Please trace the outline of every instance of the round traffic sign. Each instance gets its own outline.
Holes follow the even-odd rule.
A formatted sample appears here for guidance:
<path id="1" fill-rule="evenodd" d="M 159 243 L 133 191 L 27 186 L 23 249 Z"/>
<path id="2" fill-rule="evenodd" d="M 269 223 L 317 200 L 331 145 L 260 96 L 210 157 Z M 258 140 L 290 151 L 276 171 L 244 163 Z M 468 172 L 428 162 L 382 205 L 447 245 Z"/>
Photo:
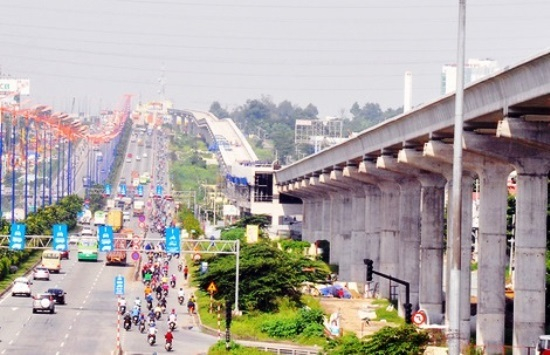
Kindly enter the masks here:
<path id="1" fill-rule="evenodd" d="M 140 215 L 138 219 L 139 219 L 140 222 L 145 222 L 145 218 L 146 219 L 145 215 L 141 214 L 143 215 Z"/>
<path id="2" fill-rule="evenodd" d="M 427 319 L 426 313 L 422 310 L 419 310 L 412 315 L 412 321 L 416 326 L 420 326 L 426 323 Z"/>
<path id="3" fill-rule="evenodd" d="M 134 251 L 131 255 L 132 260 L 136 261 L 139 260 L 140 256 L 140 253 L 136 251 Z"/>

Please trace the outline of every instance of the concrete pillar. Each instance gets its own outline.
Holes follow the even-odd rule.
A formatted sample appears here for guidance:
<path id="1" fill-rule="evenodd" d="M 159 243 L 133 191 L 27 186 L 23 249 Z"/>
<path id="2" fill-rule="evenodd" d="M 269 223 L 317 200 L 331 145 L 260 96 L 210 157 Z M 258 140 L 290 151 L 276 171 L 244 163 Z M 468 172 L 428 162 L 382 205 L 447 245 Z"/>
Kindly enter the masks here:
<path id="1" fill-rule="evenodd" d="M 463 151 L 463 164 L 466 170 L 476 171 L 480 179 L 479 254 L 478 269 L 478 293 L 476 335 L 476 344 L 484 348 L 487 354 L 496 354 L 502 351 L 504 344 L 504 319 L 505 311 L 504 280 L 506 240 L 507 177 L 513 169 L 510 165 L 500 160 L 467 151 Z M 425 145 L 425 154 L 434 154 L 434 156 L 447 161 L 452 161 L 452 147 L 441 142 L 431 142 Z M 465 140 L 469 138 L 464 134 Z"/>
<path id="2" fill-rule="evenodd" d="M 382 215 L 381 222 L 379 264 L 374 257 L 374 269 L 386 274 L 396 277 L 399 276 L 399 246 L 400 222 L 399 220 L 401 207 L 399 199 L 400 195 L 400 189 L 398 184 L 390 177 L 391 173 L 377 168 L 375 163 L 371 161 L 365 160 L 358 166 L 358 172 L 374 178 L 378 181 L 377 184 L 381 192 L 380 206 Z M 390 284 L 388 280 L 384 278 L 379 278 L 380 294 L 385 298 L 390 298 Z"/>
<path id="3" fill-rule="evenodd" d="M 506 219 L 507 197 L 507 178 L 511 171 L 509 167 L 505 167 L 487 162 L 484 170 L 479 174 L 480 180 L 479 250 L 478 259 L 478 292 L 476 340 L 478 346 L 483 346 L 488 354 L 501 354 L 504 343 L 505 292 L 504 277 L 506 262 Z"/>
<path id="4" fill-rule="evenodd" d="M 546 272 L 546 249 L 547 227 L 546 223 L 547 213 L 548 173 L 549 167 L 547 161 L 540 161 L 524 159 L 517 172 L 516 219 L 514 289 L 514 306 L 513 343 L 515 355 L 528 354 L 526 347 L 535 345 L 538 335 L 544 334 L 545 316 L 544 310 L 546 306 L 545 300 Z"/>
<path id="5" fill-rule="evenodd" d="M 437 315 L 441 316 L 442 308 L 441 300 L 443 299 L 442 291 L 443 275 L 436 274 L 434 283 L 439 284 L 438 288 L 425 293 L 424 288 L 423 277 L 427 276 L 423 269 L 424 264 L 423 249 L 426 244 L 431 254 L 436 254 L 440 256 L 431 255 L 434 264 L 439 258 L 437 269 L 443 270 L 443 217 L 443 211 L 436 207 L 434 208 L 422 209 L 422 227 L 434 225 L 432 233 L 421 233 L 421 267 L 420 308 L 429 308 L 434 316 L 430 316 L 430 322 L 438 322 Z M 462 211 L 462 253 L 461 276 L 460 312 L 461 316 L 461 344 L 464 349 L 469 345 L 470 337 L 470 255 L 471 248 L 470 241 L 472 214 L 472 199 L 471 188 L 474 175 L 464 170 L 463 174 Z M 404 149 L 399 152 L 398 162 L 403 162 L 421 169 L 434 172 L 441 175 L 448 181 L 447 191 L 451 191 L 452 179 L 452 165 L 434 157 L 434 151 L 428 142 L 423 153 L 410 149 Z M 444 188 L 423 194 L 423 200 L 433 193 L 432 202 L 425 203 L 434 203 L 443 208 L 444 204 Z M 453 214 L 449 214 L 447 241 L 452 238 L 451 218 Z M 425 307 L 424 302 L 432 305 Z M 425 301 L 425 297 L 434 297 Z M 430 223 L 429 218 L 436 219 Z M 423 215 L 428 211 L 428 216 Z M 424 187 L 430 186 L 424 183 Z M 450 279 L 447 274 L 446 280 Z M 434 213 L 429 213 L 430 209 Z M 440 213 L 440 217 L 435 217 Z"/>

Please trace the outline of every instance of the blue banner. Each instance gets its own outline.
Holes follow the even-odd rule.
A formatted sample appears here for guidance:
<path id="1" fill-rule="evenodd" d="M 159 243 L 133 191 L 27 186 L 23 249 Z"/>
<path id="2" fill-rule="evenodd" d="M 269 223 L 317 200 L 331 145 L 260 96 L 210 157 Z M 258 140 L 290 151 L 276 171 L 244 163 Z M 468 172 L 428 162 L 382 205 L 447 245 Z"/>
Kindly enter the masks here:
<path id="1" fill-rule="evenodd" d="M 109 252 L 113 250 L 113 245 L 114 241 L 113 232 L 112 226 L 107 225 L 105 226 L 99 226 L 98 230 L 99 234 L 98 233 L 99 243 L 99 251 L 104 252 Z"/>
<path id="2" fill-rule="evenodd" d="M 123 276 L 119 275 L 115 277 L 114 282 L 114 291 L 115 295 L 124 295 L 125 293 L 125 280 Z"/>
<path id="3" fill-rule="evenodd" d="M 52 246 L 53 244 L 53 249 L 59 251 L 67 251 L 68 249 L 68 229 L 66 224 L 56 224 L 54 225 L 53 226 L 53 231 L 52 235 L 53 241 Z"/>
<path id="4" fill-rule="evenodd" d="M 170 228 L 166 228 L 165 232 L 166 246 L 166 252 L 175 254 L 181 252 L 180 239 L 180 228 L 171 227 Z"/>
<path id="5" fill-rule="evenodd" d="M 105 187 L 105 194 L 107 195 L 111 195 L 111 186 L 110 184 L 106 184 Z"/>
<path id="6" fill-rule="evenodd" d="M 12 250 L 23 250 L 25 247 L 25 237 L 26 225 L 24 224 L 13 224 L 11 227 L 9 242 L 9 249 Z"/>
<path id="7" fill-rule="evenodd" d="M 126 196 L 127 192 L 127 189 L 126 184 L 120 184 L 119 187 L 119 193 L 124 196 Z"/>
<path id="8" fill-rule="evenodd" d="M 161 185 L 157 185 L 156 188 L 156 195 L 162 196 L 163 189 Z"/>

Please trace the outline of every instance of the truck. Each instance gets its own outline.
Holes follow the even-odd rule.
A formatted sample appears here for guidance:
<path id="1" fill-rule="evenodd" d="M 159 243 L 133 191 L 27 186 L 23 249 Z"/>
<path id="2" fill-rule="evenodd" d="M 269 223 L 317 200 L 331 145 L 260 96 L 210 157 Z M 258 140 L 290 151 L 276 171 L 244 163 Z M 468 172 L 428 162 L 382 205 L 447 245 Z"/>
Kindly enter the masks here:
<path id="1" fill-rule="evenodd" d="M 113 227 L 113 232 L 117 233 L 118 232 L 122 229 L 123 223 L 123 214 L 122 210 L 118 209 L 112 209 L 108 212 L 107 217 L 107 224 Z"/>
<path id="2" fill-rule="evenodd" d="M 139 200 L 134 200 L 133 207 L 133 216 L 139 216 L 143 214 L 145 209 L 145 205 L 144 200 L 143 200 L 137 199 Z"/>
<path id="3" fill-rule="evenodd" d="M 119 265 L 126 266 L 127 251 L 126 253 L 127 245 L 127 240 L 125 235 L 119 234 L 115 234 L 114 239 L 114 249 L 106 254 L 106 265 Z"/>
<path id="4" fill-rule="evenodd" d="M 94 213 L 94 224 L 95 226 L 104 225 L 106 224 L 106 212 L 99 210 Z"/>
<path id="5" fill-rule="evenodd" d="M 92 217 L 92 213 L 91 211 L 86 209 L 85 211 L 84 209 L 82 216 L 80 217 L 79 222 L 82 224 L 90 224 Z"/>

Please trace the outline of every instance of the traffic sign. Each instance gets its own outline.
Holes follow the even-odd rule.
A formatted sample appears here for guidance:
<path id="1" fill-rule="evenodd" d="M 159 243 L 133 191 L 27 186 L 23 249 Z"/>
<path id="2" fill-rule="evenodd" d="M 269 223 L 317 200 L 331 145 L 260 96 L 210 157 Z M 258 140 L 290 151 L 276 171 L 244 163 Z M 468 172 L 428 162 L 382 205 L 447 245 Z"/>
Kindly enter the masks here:
<path id="1" fill-rule="evenodd" d="M 166 252 L 169 253 L 180 253 L 181 249 L 180 242 L 180 228 L 171 227 L 170 228 L 166 228 L 165 232 L 166 240 Z"/>
<path id="2" fill-rule="evenodd" d="M 131 256 L 132 260 L 136 261 L 139 260 L 140 256 L 140 253 L 136 251 L 135 251 L 133 252 L 132 252 Z"/>
<path id="3" fill-rule="evenodd" d="M 162 196 L 160 195 L 162 195 L 162 191 L 163 191 L 162 185 L 157 185 L 156 188 L 156 195 Z"/>
<path id="4" fill-rule="evenodd" d="M 412 321 L 416 326 L 420 326 L 426 323 L 427 319 L 426 313 L 422 310 L 419 310 L 412 315 Z"/>
<path id="5" fill-rule="evenodd" d="M 207 288 L 207 291 L 211 294 L 216 293 L 218 290 L 214 282 L 212 281 Z"/>
<path id="6" fill-rule="evenodd" d="M 67 251 L 68 249 L 68 229 L 66 224 L 57 224 L 53 225 L 53 235 L 52 233 L 53 239 L 53 248 L 54 250 L 63 251 Z"/>
<path id="7" fill-rule="evenodd" d="M 125 291 L 125 281 L 123 276 L 119 275 L 115 277 L 114 282 L 114 291 L 115 295 L 124 295 Z"/>
<path id="8" fill-rule="evenodd" d="M 11 227 L 11 231 L 9 241 L 9 249 L 12 250 L 23 250 L 25 247 L 25 234 L 26 226 L 27 225 L 23 224 L 14 223 Z"/>
<path id="9" fill-rule="evenodd" d="M 109 252 L 113 250 L 113 244 L 114 240 L 113 235 L 113 230 L 112 226 L 107 225 L 105 226 L 99 226 L 99 251 L 104 252 Z"/>
<path id="10" fill-rule="evenodd" d="M 111 195 L 111 186 L 110 184 L 106 184 L 105 187 L 105 194 L 107 195 Z"/>
<path id="11" fill-rule="evenodd" d="M 143 214 L 138 217 L 139 222 L 145 222 L 146 216 L 145 218 L 145 214 L 144 216 Z"/>

